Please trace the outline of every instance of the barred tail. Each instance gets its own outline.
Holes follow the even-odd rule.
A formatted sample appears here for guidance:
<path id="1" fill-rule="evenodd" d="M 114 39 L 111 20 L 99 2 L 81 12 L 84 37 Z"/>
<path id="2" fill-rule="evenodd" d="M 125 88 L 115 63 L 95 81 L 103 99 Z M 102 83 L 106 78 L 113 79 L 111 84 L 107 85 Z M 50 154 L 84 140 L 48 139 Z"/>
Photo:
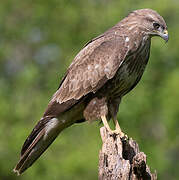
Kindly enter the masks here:
<path id="1" fill-rule="evenodd" d="M 51 144 L 59 134 L 65 127 L 65 125 L 56 118 L 47 116 L 47 117 L 42 118 L 37 124 L 31 133 L 26 140 L 22 148 L 21 153 L 20 159 L 13 171 L 19 175 L 21 174 L 35 162 L 41 155 Z"/>

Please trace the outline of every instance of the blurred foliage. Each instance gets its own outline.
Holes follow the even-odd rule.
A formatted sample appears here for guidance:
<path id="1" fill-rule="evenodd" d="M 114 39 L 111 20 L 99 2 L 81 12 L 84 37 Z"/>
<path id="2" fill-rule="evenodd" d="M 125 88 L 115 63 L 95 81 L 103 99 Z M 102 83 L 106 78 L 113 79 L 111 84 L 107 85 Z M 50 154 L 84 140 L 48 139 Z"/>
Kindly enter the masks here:
<path id="1" fill-rule="evenodd" d="M 179 0 L 120 0 L 38 0 L 34 1 L 6 0 L 1 0 L 0 9 L 0 138 L 0 179 L 5 180 L 28 180 L 32 179 L 39 180 L 55 180 L 59 179 L 66 180 L 88 180 L 97 179 L 98 173 L 98 152 L 101 146 L 101 140 L 99 134 L 99 130 L 100 126 L 96 123 L 91 124 L 85 123 L 74 125 L 63 132 L 43 156 L 30 168 L 22 176 L 18 177 L 11 172 L 19 157 L 19 153 L 23 142 L 43 113 L 52 95 L 55 91 L 67 67 L 78 52 L 88 40 L 102 33 L 115 24 L 132 10 L 143 8 L 151 8 L 156 10 L 163 16 L 167 23 L 170 35 L 170 39 L 167 45 L 159 38 L 153 38 L 152 44 L 150 61 L 142 79 L 138 86 L 129 94 L 124 98 L 121 104 L 118 118 L 121 126 L 124 132 L 136 139 L 140 146 L 141 150 L 147 154 L 149 165 L 158 172 L 159 179 L 179 179 L 179 122 L 179 55 L 178 51 L 179 43 L 179 25 L 178 21 L 179 17 Z"/>

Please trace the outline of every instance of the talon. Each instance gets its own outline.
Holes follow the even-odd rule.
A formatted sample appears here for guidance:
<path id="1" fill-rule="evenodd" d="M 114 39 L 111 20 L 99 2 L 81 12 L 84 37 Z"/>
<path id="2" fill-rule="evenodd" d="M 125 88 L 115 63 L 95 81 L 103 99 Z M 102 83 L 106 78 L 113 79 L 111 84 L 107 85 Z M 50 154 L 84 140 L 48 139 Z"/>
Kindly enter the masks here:
<path id="1" fill-rule="evenodd" d="M 125 133 L 123 137 L 121 137 L 122 142 L 123 141 L 128 141 L 129 139 L 129 138 Z"/>
<path id="2" fill-rule="evenodd" d="M 120 132 L 117 128 L 116 130 L 110 130 L 109 133 L 111 135 L 115 135 L 113 134 L 118 135 L 122 138 L 125 137 L 127 137 L 127 135 L 125 135 L 121 130 Z"/>

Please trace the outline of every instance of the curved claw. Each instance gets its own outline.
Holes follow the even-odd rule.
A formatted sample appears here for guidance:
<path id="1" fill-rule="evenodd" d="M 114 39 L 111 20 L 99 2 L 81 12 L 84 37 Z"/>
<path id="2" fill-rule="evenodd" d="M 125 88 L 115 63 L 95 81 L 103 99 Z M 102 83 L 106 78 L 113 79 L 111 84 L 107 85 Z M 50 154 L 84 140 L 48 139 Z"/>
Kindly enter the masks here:
<path id="1" fill-rule="evenodd" d="M 122 138 L 125 138 L 123 137 L 128 138 L 126 134 L 124 134 L 121 130 L 117 129 L 113 130 L 110 130 L 109 133 L 111 135 L 115 135 L 113 134 L 118 135 Z"/>

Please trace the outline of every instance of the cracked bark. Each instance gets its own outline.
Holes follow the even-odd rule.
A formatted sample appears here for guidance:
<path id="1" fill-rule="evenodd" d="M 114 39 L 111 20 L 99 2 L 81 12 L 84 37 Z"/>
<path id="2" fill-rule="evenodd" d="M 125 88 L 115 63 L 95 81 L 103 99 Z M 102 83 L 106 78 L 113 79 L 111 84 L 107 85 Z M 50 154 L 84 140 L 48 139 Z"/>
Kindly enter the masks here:
<path id="1" fill-rule="evenodd" d="M 151 174 L 150 169 L 146 163 L 146 155 L 142 152 L 140 152 L 138 144 L 131 138 L 129 139 L 125 138 L 121 139 L 118 135 L 110 135 L 104 126 L 100 130 L 101 137 L 103 143 L 102 148 L 99 153 L 99 180 L 156 180 L 157 176 L 156 172 Z"/>

